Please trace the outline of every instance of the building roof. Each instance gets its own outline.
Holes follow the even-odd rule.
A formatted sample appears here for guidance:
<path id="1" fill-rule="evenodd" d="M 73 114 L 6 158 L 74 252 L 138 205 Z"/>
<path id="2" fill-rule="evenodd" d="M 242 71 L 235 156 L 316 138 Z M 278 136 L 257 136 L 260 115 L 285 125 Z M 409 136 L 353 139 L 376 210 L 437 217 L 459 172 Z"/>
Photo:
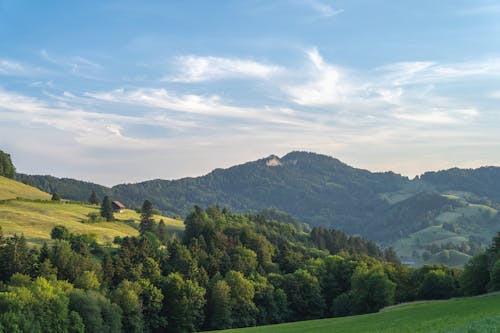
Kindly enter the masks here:
<path id="1" fill-rule="evenodd" d="M 124 206 L 121 202 L 117 201 L 112 201 L 112 204 L 116 205 L 117 207 L 121 209 L 125 209 L 126 208 L 125 205 Z"/>

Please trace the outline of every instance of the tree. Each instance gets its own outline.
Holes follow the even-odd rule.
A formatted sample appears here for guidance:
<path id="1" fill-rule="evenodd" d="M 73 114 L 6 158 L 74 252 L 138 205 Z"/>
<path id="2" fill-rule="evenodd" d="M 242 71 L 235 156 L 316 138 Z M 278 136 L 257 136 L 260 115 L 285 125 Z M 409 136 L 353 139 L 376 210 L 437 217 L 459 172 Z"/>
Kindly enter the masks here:
<path id="1" fill-rule="evenodd" d="M 299 320 L 304 320 L 320 318 L 324 314 L 325 304 L 321 293 L 321 289 L 317 278 L 305 270 L 299 269 L 293 273 L 285 275 L 285 291 L 288 297 L 288 301 L 290 306 L 290 319 L 294 321 Z"/>
<path id="2" fill-rule="evenodd" d="M 461 277 L 461 284 L 464 294 L 469 296 L 482 294 L 487 292 L 487 287 L 490 281 L 489 260 L 487 254 L 482 253 L 475 256 L 469 260 L 464 267 L 463 273 Z"/>
<path id="3" fill-rule="evenodd" d="M 167 317 L 168 326 L 167 327 L 167 332 L 173 332 L 177 333 L 192 332 L 198 330 L 203 322 L 204 318 L 203 308 L 205 304 L 205 289 L 201 287 L 195 282 L 190 280 L 186 280 L 178 273 L 171 273 L 161 282 L 163 294 L 167 295 L 164 301 L 162 313 Z"/>
<path id="4" fill-rule="evenodd" d="M 96 191 L 92 191 L 92 192 L 88 200 L 90 204 L 97 205 L 101 202 L 100 201 L 96 193 L 94 192 Z"/>
<path id="5" fill-rule="evenodd" d="M 9 154 L 7 154 L 0 150 L 0 176 L 7 177 L 5 178 L 15 179 L 16 173 L 15 167 L 14 166 L 11 160 L 11 158 Z"/>
<path id="6" fill-rule="evenodd" d="M 145 200 L 143 203 L 141 210 L 141 221 L 139 227 L 141 234 L 143 234 L 147 232 L 153 232 L 154 230 L 155 225 L 153 217 L 153 208 L 152 204 L 149 200 Z"/>
<path id="7" fill-rule="evenodd" d="M 131 282 L 127 280 L 123 280 L 111 294 L 111 301 L 116 304 L 121 308 L 123 314 L 122 319 L 122 323 L 123 331 L 133 333 L 140 333 L 144 332 L 144 318 L 143 318 L 141 301 L 139 295 L 141 291 L 140 286 L 136 283 Z"/>
<path id="8" fill-rule="evenodd" d="M 163 219 L 161 219 L 158 225 L 157 230 L 158 238 L 162 244 L 166 244 L 168 240 L 168 229 Z"/>
<path id="9" fill-rule="evenodd" d="M 116 333 L 120 333 L 122 328 L 121 319 L 122 319 L 121 310 L 118 305 L 112 303 L 102 295 L 93 291 L 85 291 L 78 289 L 71 291 L 69 298 L 69 309 L 79 314 L 83 321 L 86 333 L 99 333 L 103 332 Z"/>
<path id="10" fill-rule="evenodd" d="M 395 290 L 396 285 L 390 281 L 386 274 L 382 271 L 378 269 L 374 269 L 366 271 L 360 268 L 353 276 L 352 281 L 352 294 L 354 297 L 354 314 L 375 312 L 386 306 L 393 304 L 394 300 Z"/>
<path id="11" fill-rule="evenodd" d="M 493 265 L 491 269 L 491 289 L 492 291 L 496 291 L 500 290 L 500 259 L 498 259 Z"/>
<path id="12" fill-rule="evenodd" d="M 111 202 L 108 196 L 105 196 L 103 199 L 101 207 L 101 211 L 100 213 L 102 217 L 106 218 L 107 221 L 113 221 L 114 219 L 113 210 Z"/>
<path id="13" fill-rule="evenodd" d="M 225 281 L 230 288 L 233 327 L 238 327 L 253 326 L 256 322 L 257 309 L 253 301 L 255 293 L 254 287 L 250 281 L 244 278 L 242 273 L 230 270 L 226 275 Z"/>
<path id="14" fill-rule="evenodd" d="M 59 225 L 55 227 L 54 227 L 51 232 L 51 239 L 65 240 L 69 240 L 71 236 L 71 234 L 68 229 L 65 226 Z"/>
<path id="15" fill-rule="evenodd" d="M 211 289 L 207 308 L 209 312 L 208 315 L 208 328 L 216 330 L 221 330 L 231 328 L 232 324 L 232 320 L 231 313 L 232 310 L 231 305 L 231 296 L 230 294 L 231 290 L 228 284 L 223 280 L 219 280 L 214 283 Z"/>
<path id="16" fill-rule="evenodd" d="M 440 269 L 433 269 L 426 273 L 418 291 L 420 298 L 425 299 L 445 299 L 449 298 L 453 295 L 454 291 L 454 283 L 453 278 L 444 271 Z"/>
<path id="17" fill-rule="evenodd" d="M 51 199 L 53 201 L 61 201 L 61 197 L 59 193 L 55 192 L 53 192 Z"/>

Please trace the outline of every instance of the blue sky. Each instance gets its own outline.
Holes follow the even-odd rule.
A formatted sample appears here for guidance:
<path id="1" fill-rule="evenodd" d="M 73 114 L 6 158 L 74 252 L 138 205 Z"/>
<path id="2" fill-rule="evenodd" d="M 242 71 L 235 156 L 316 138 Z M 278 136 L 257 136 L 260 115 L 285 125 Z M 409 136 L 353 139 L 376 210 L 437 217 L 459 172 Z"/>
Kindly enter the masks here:
<path id="1" fill-rule="evenodd" d="M 0 0 L 0 149 L 11 153 L 20 172 L 79 178 L 108 185 L 158 178 L 170 179 L 204 174 L 217 167 L 225 167 L 274 154 L 282 155 L 293 150 L 305 150 L 332 155 L 351 165 L 375 171 L 391 170 L 411 177 L 427 170 L 500 164 L 500 1 L 438 1 L 316 0 L 236 1 L 42 1 Z"/>

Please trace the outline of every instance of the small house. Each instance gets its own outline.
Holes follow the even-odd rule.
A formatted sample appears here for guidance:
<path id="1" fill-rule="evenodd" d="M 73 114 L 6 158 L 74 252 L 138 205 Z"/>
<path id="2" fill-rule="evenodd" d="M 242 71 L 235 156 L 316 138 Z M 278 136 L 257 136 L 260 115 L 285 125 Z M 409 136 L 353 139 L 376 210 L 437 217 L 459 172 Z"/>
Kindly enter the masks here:
<path id="1" fill-rule="evenodd" d="M 117 213 L 122 213 L 125 209 L 126 208 L 121 202 L 117 201 L 112 201 L 112 207 L 114 212 Z"/>

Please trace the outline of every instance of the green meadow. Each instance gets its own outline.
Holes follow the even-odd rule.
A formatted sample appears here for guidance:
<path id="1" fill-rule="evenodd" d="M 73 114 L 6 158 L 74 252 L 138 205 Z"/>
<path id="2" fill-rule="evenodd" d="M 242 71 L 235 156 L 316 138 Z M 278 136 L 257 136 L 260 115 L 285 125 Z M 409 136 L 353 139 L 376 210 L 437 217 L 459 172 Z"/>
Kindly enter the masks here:
<path id="1" fill-rule="evenodd" d="M 430 301 L 410 303 L 386 308 L 378 313 L 346 317 L 299 322 L 241 329 L 235 329 L 220 331 L 226 333 L 329 333 L 333 332 L 344 333 L 358 333 L 362 332 L 379 333 L 402 333 L 406 332 L 417 333 L 435 333 L 496 332 L 500 331 L 500 294 L 496 293 L 482 296 L 441 301 Z"/>
<path id="2" fill-rule="evenodd" d="M 23 234 L 30 244 L 39 245 L 50 239 L 51 230 L 58 225 L 63 225 L 71 232 L 77 234 L 86 233 L 95 234 L 101 244 L 111 244 L 116 236 L 122 237 L 138 235 L 138 227 L 141 215 L 132 210 L 126 210 L 122 213 L 115 213 L 116 222 L 90 222 L 88 214 L 99 214 L 99 206 L 63 201 L 59 202 L 51 201 L 50 195 L 37 189 L 0 176 L 0 222 L 4 235 Z M 174 233 L 184 229 L 183 221 L 157 215 L 153 217 L 157 222 L 162 218 L 169 229 Z"/>

